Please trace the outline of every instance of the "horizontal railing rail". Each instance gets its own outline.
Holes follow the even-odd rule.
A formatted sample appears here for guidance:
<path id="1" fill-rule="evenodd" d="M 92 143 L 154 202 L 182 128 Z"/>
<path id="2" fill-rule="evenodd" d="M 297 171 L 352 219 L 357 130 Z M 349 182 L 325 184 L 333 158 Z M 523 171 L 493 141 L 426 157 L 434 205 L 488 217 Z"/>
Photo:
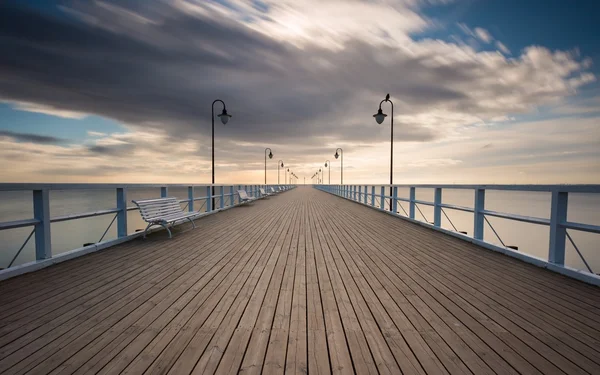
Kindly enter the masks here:
<path id="1" fill-rule="evenodd" d="M 517 248 L 513 246 L 505 246 L 504 242 L 486 217 L 496 217 L 509 220 L 545 226 L 550 228 L 549 248 L 546 262 L 559 267 L 565 267 L 565 252 L 567 239 L 571 242 L 589 272 L 594 273 L 567 230 L 572 230 L 600 234 L 600 226 L 592 223 L 580 223 L 567 220 L 569 194 L 577 193 L 600 194 L 600 185 L 442 185 L 420 184 L 419 185 L 315 185 L 316 188 L 344 198 L 399 215 L 399 208 L 406 213 L 408 219 L 416 221 L 418 211 L 425 221 L 421 223 L 442 229 L 442 214 L 446 217 L 456 232 L 463 236 L 467 236 L 465 231 L 458 232 L 446 213 L 444 209 L 473 213 L 473 238 L 476 242 L 484 243 L 484 225 L 487 224 L 505 248 L 512 250 Z M 486 209 L 486 191 L 541 192 L 550 193 L 550 218 L 535 217 Z M 443 190 L 473 190 L 473 207 L 442 203 Z M 415 198 L 417 189 L 433 189 L 433 201 L 429 201 Z M 429 222 L 418 205 L 433 207 L 433 222 Z M 409 197 L 398 195 L 398 189 L 408 189 Z M 408 203 L 408 213 L 403 209 L 402 202 Z M 375 192 L 377 186 L 380 190 Z"/>
<path id="2" fill-rule="evenodd" d="M 178 200 L 180 204 L 185 204 L 184 208 L 191 212 L 202 210 L 207 213 L 214 212 L 239 205 L 240 201 L 235 199 L 238 190 L 245 189 L 250 197 L 261 198 L 260 188 L 268 189 L 282 187 L 292 187 L 296 185 L 259 185 L 255 184 L 233 185 L 209 185 L 163 184 L 80 184 L 4 183 L 0 185 L 0 192 L 23 191 L 31 191 L 33 206 L 32 218 L 0 222 L 0 231 L 29 227 L 33 227 L 33 231 L 18 249 L 7 268 L 12 266 L 18 256 L 31 238 L 35 238 L 35 256 L 36 262 L 53 258 L 50 224 L 100 216 L 115 215 L 99 241 L 88 246 L 101 244 L 111 226 L 116 222 L 117 230 L 117 241 L 135 237 L 138 233 L 128 233 L 128 223 L 127 212 L 138 210 L 138 206 L 129 206 L 128 191 L 136 189 L 151 189 L 156 188 L 156 197 L 168 197 L 170 189 L 186 189 L 187 198 Z M 84 190 L 97 191 L 115 190 L 115 207 L 85 212 L 55 216 L 51 216 L 50 207 L 50 191 L 81 191 Z M 198 201 L 204 202 L 197 210 L 194 205 Z M 6 251 L 3 245 L 0 245 L 0 251 Z M 201 195 L 195 195 L 200 191 L 206 193 Z M 215 201 L 214 208 L 211 202 Z"/>

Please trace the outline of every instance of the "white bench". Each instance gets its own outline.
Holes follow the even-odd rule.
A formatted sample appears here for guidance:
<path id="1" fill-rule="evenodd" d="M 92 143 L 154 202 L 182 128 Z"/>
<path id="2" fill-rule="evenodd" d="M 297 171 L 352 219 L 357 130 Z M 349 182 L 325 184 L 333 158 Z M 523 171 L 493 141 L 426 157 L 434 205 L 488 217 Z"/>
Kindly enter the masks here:
<path id="1" fill-rule="evenodd" d="M 248 203 L 253 201 L 257 199 L 255 198 L 249 197 L 246 191 L 244 190 L 238 190 L 237 192 L 239 196 L 240 202 L 241 203 Z"/>
<path id="2" fill-rule="evenodd" d="M 195 212 L 185 212 L 181 207 L 178 200 L 173 197 L 155 199 L 132 201 L 137 206 L 144 221 L 148 223 L 143 235 L 144 239 L 149 228 L 155 225 L 159 225 L 168 230 L 169 238 L 173 238 L 169 225 L 171 223 L 171 229 L 176 222 L 186 220 L 190 221 L 195 229 L 195 225 L 193 218 L 201 215 L 203 213 Z"/>
<path id="3" fill-rule="evenodd" d="M 270 193 L 266 192 L 264 188 L 260 188 L 259 190 L 261 195 L 264 197 L 266 197 L 274 194 L 275 193 Z"/>

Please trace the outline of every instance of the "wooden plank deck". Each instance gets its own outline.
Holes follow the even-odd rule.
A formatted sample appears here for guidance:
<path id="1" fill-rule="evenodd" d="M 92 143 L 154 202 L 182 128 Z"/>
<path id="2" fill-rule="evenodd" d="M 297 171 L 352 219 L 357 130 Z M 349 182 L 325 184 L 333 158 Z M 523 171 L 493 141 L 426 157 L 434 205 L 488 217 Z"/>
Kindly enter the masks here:
<path id="1" fill-rule="evenodd" d="M 388 374 L 600 374 L 600 289 L 550 272 L 305 186 L 280 195 L 200 219 L 196 230 L 178 234 L 171 240 L 159 233 L 0 283 L 0 374 L 168 373 L 173 374 L 233 373 Z"/>

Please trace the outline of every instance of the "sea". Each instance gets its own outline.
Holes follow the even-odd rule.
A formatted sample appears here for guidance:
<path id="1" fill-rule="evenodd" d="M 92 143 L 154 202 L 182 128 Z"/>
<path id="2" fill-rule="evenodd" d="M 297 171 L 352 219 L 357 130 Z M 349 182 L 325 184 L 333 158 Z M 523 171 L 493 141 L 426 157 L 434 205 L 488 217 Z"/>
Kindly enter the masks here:
<path id="1" fill-rule="evenodd" d="M 544 259 L 548 258 L 549 238 L 549 227 L 488 216 L 489 224 L 485 223 L 484 240 L 497 245 L 516 246 L 520 252 Z M 97 243 L 104 236 L 103 241 L 117 238 L 116 220 L 110 225 L 114 215 L 107 215 L 54 223 L 51 226 L 52 253 L 58 254 L 82 247 L 86 243 Z M 99 190 L 51 190 L 50 195 L 50 212 L 52 217 L 116 208 L 116 193 L 114 189 Z M 550 193 L 486 190 L 486 209 L 506 213 L 543 218 L 550 218 Z M 581 255 L 581 257 L 567 238 L 566 266 L 587 271 L 582 255 L 594 273 L 600 273 L 600 234 L 568 230 Z M 568 205 L 568 221 L 600 226 L 600 194 L 570 193 Z M 0 222 L 33 218 L 33 208 L 31 191 L 0 192 Z M 0 268 L 7 268 L 31 232 L 32 227 L 0 231 Z M 473 213 L 444 209 L 446 216 L 442 214 L 442 227 L 451 230 L 464 231 L 473 236 Z M 443 203 L 473 208 L 474 190 L 454 189 L 443 189 Z M 160 188 L 128 189 L 127 200 L 148 199 L 160 197 Z M 35 257 L 35 240 L 32 236 L 14 261 L 13 266 L 33 261 Z M 132 233 L 146 226 L 137 211 L 128 211 L 128 232 Z M 433 207 L 419 204 L 415 219 L 425 222 L 433 222 Z M 416 199 L 433 202 L 434 189 L 417 188 Z M 187 188 L 169 188 L 169 196 L 187 200 Z M 196 210 L 205 210 L 207 205 L 203 199 L 194 202 Z M 402 216 L 408 211 L 408 203 L 400 202 L 398 210 Z M 408 198 L 409 188 L 399 188 L 398 196 Z M 196 187 L 196 196 L 204 196 L 205 187 Z M 380 193 L 380 186 L 376 186 L 376 195 Z M 370 196 L 367 204 L 371 204 Z"/>

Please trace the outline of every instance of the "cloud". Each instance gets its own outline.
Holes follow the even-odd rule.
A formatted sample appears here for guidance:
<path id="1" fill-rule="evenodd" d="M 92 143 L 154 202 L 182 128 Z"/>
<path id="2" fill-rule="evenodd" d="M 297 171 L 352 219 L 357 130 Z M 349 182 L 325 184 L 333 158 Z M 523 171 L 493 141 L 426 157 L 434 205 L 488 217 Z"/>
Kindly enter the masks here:
<path id="1" fill-rule="evenodd" d="M 49 115 L 59 117 L 71 119 L 82 119 L 88 116 L 86 115 L 88 114 L 75 111 L 58 108 L 51 105 L 47 105 L 34 103 L 7 100 L 5 103 L 9 104 L 15 109 L 20 111 L 24 111 Z"/>
<path id="2" fill-rule="evenodd" d="M 490 33 L 486 30 L 478 27 L 474 29 L 474 32 L 477 37 L 477 38 L 486 43 L 489 43 L 493 41 L 493 38 Z"/>
<path id="3" fill-rule="evenodd" d="M 129 164 L 131 170 L 157 158 L 156 170 L 174 168 L 188 162 L 191 177 L 204 172 L 209 164 L 211 127 L 210 122 L 211 104 L 216 98 L 224 99 L 233 118 L 226 126 L 216 123 L 217 154 L 222 167 L 232 171 L 242 165 L 260 173 L 260 151 L 269 146 L 292 163 L 309 165 L 311 158 L 321 155 L 324 147 L 343 147 L 348 153 L 377 148 L 389 140 L 389 119 L 380 126 L 371 118 L 384 94 L 390 92 L 394 102 L 396 143 L 440 143 L 465 139 L 470 129 L 561 102 L 595 79 L 589 60 L 574 51 L 552 51 L 542 46 L 529 46 L 510 59 L 496 51 L 480 51 L 463 44 L 430 39 L 413 39 L 413 33 L 426 31 L 436 23 L 419 12 L 420 1 L 384 1 L 369 3 L 354 1 L 264 1 L 261 6 L 245 1 L 210 2 L 185 0 L 148 2 L 143 1 L 57 1 L 62 13 L 58 16 L 7 3 L 0 4 L 0 90 L 4 100 L 68 116 L 100 115 L 123 124 L 129 132 L 117 134 L 88 133 L 93 139 L 77 148 L 63 146 L 52 155 L 76 155 L 94 166 Z M 483 34 L 464 25 L 458 25 L 471 35 Z M 465 159 L 441 156 L 433 159 Z M 333 18 L 327 10 L 338 9 Z"/>
<path id="4" fill-rule="evenodd" d="M 512 54 L 511 53 L 511 52 L 502 42 L 498 41 L 496 41 L 495 44 L 498 49 L 503 53 L 506 55 Z"/>
<path id="5" fill-rule="evenodd" d="M 10 138 L 18 142 L 25 142 L 39 144 L 60 144 L 65 142 L 65 139 L 55 137 L 36 134 L 26 133 L 22 133 L 5 130 L 0 130 L 0 137 L 5 137 Z"/>
<path id="6" fill-rule="evenodd" d="M 87 133 L 89 136 L 96 137 L 104 137 L 108 135 L 105 133 L 94 131 L 87 131 Z"/>

